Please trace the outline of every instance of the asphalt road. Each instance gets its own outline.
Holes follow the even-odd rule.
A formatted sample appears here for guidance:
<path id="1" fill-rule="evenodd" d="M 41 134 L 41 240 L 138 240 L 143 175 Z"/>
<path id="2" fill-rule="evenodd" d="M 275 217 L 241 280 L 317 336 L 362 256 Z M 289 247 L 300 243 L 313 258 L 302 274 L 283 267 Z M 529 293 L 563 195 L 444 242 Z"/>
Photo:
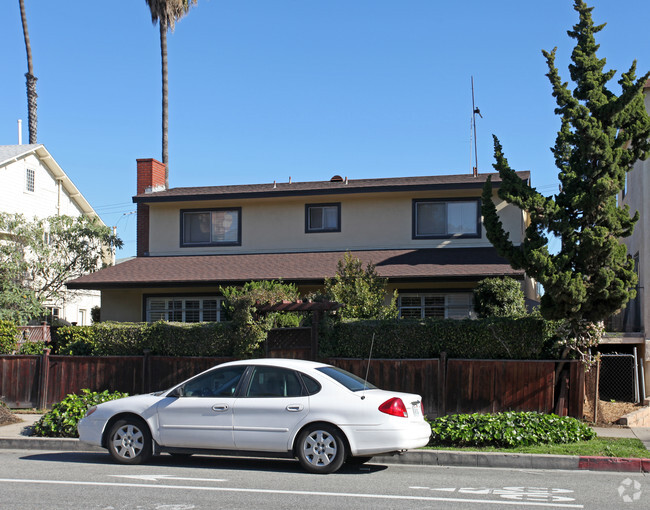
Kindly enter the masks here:
<path id="1" fill-rule="evenodd" d="M 360 467 L 345 467 L 333 475 L 314 475 L 305 473 L 295 461 L 287 461 L 209 457 L 174 458 L 164 455 L 143 466 L 125 466 L 114 464 L 106 453 L 40 451 L 30 450 L 0 450 L 0 507 L 4 510 L 56 509 L 155 510 L 226 509 L 296 509 L 311 508 L 354 509 L 413 509 L 434 508 L 457 509 L 510 508 L 516 509 L 547 508 L 610 509 L 615 508 L 650 509 L 650 479 L 648 475 L 604 472 L 420 466 L 370 464 Z"/>

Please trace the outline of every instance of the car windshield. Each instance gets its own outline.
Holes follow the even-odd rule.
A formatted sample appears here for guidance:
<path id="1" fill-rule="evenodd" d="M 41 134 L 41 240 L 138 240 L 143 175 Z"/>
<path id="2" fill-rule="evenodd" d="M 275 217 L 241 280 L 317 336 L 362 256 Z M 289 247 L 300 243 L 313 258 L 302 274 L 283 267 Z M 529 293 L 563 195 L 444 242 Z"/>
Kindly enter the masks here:
<path id="1" fill-rule="evenodd" d="M 355 392 L 364 390 L 365 389 L 377 389 L 377 387 L 370 383 L 366 382 L 361 378 L 357 376 L 339 368 L 331 366 L 318 368 L 317 370 L 330 377 L 344 386 L 348 389 Z"/>

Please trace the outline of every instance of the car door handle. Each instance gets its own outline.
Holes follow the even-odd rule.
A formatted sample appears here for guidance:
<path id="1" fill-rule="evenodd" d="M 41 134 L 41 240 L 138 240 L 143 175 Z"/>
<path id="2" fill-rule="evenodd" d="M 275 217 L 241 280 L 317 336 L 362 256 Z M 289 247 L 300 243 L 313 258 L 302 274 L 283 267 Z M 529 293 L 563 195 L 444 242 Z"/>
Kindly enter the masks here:
<path id="1" fill-rule="evenodd" d="M 303 410 L 304 406 L 301 404 L 295 404 L 293 405 L 289 405 L 285 408 L 289 411 L 292 412 L 298 412 Z"/>
<path id="2" fill-rule="evenodd" d="M 226 404 L 216 404 L 212 406 L 212 410 L 216 412 L 222 412 L 228 410 L 229 406 Z"/>

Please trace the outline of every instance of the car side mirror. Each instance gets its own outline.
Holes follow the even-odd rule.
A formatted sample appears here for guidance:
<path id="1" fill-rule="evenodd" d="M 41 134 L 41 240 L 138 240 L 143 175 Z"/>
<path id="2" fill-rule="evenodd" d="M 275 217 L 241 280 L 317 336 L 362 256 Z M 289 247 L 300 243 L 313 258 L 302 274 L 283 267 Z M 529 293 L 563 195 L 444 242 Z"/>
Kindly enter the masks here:
<path id="1" fill-rule="evenodd" d="M 180 386 L 175 388 L 166 396 L 176 398 L 182 397 L 184 393 L 183 388 L 184 387 Z"/>

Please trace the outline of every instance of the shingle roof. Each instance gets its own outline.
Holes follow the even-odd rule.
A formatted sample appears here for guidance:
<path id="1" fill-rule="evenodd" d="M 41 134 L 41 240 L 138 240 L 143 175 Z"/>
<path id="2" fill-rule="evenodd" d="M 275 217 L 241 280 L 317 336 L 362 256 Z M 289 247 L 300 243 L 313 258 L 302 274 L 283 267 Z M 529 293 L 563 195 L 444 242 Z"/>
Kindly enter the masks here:
<path id="1" fill-rule="evenodd" d="M 43 145 L 41 144 L 25 144 L 21 145 L 0 145 L 0 165 L 2 165 L 8 161 L 12 160 Z"/>
<path id="2" fill-rule="evenodd" d="M 79 278 L 67 283 L 69 288 L 101 289 L 118 288 L 182 286 L 210 286 L 257 280 L 281 279 L 293 282 L 321 282 L 326 277 L 335 276 L 338 261 L 344 257 L 344 251 L 325 252 L 178 256 L 139 257 Z M 506 260 L 498 256 L 495 249 L 491 248 L 443 248 L 431 249 L 355 251 L 351 253 L 365 263 L 372 262 L 380 275 L 396 280 L 412 281 L 473 279 L 504 275 L 523 277 L 523 271 L 513 270 Z"/>
<path id="3" fill-rule="evenodd" d="M 332 194 L 364 193 L 375 192 L 406 191 L 440 189 L 481 189 L 489 175 L 496 187 L 502 181 L 497 173 L 484 173 L 475 177 L 470 174 L 368 179 L 351 179 L 327 181 L 293 182 L 277 182 L 262 184 L 194 187 L 182 187 L 151 193 L 145 193 L 133 197 L 133 202 L 159 202 L 201 200 L 219 200 L 239 198 Z M 521 179 L 526 180 L 530 179 L 530 171 L 517 172 Z"/>

